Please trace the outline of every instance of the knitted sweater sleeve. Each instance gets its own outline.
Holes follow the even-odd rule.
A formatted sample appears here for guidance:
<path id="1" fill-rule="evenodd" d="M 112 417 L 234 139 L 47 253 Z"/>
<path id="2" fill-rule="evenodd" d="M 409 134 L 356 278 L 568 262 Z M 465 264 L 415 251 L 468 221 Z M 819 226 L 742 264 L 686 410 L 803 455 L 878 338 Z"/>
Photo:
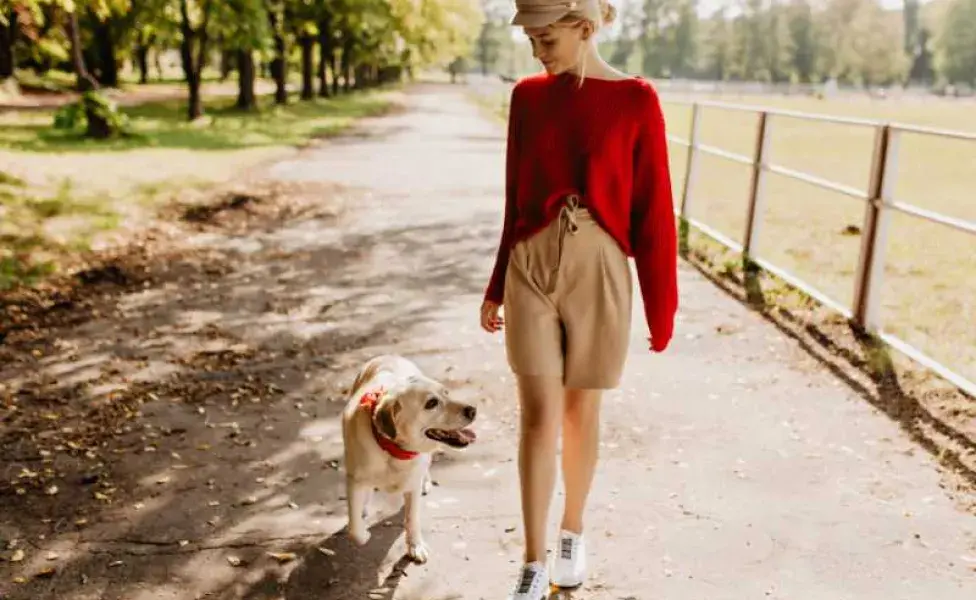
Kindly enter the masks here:
<path id="1" fill-rule="evenodd" d="M 649 83 L 642 91 L 639 113 L 635 119 L 638 129 L 634 151 L 631 241 L 644 307 L 646 321 L 650 331 L 651 349 L 656 352 L 665 351 L 672 337 L 678 304 L 677 269 L 677 241 L 665 123 L 658 95 Z"/>
<path id="2" fill-rule="evenodd" d="M 510 98 L 507 132 L 504 221 L 500 240 L 496 255 L 496 259 L 485 295 L 485 299 L 499 305 L 503 303 L 506 272 L 508 264 L 511 246 L 511 240 L 517 217 L 517 204 L 516 200 L 517 176 L 519 156 L 518 122 L 520 112 L 516 85 L 512 90 Z"/>

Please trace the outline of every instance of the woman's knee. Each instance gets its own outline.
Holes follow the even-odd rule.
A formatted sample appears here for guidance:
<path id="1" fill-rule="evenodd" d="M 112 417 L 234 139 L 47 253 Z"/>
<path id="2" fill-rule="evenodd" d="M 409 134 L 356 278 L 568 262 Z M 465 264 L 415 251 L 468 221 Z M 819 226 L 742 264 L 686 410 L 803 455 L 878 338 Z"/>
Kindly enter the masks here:
<path id="1" fill-rule="evenodd" d="M 565 397 L 565 413 L 564 420 L 567 426 L 579 429 L 589 426 L 596 426 L 599 422 L 599 414 L 602 395 L 602 390 L 591 390 L 567 389 Z"/>
<path id="2" fill-rule="evenodd" d="M 563 410 L 562 386 L 558 378 L 546 377 L 519 377 L 521 421 L 523 430 L 537 436 L 555 436 L 558 432 L 561 422 Z"/>

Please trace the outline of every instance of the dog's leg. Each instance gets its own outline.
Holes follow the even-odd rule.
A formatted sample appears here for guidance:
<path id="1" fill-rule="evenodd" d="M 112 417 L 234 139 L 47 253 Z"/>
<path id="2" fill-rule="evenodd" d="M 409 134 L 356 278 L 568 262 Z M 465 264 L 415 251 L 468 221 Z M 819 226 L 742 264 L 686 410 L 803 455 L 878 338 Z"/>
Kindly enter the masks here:
<path id="1" fill-rule="evenodd" d="M 363 520 L 368 522 L 370 514 L 371 505 L 374 492 L 374 487 L 367 487 L 364 497 L 362 509 L 362 514 Z"/>
<path id="2" fill-rule="evenodd" d="M 404 497 L 404 522 L 406 534 L 407 550 L 409 557 L 418 563 L 424 563 L 428 560 L 429 552 L 424 542 L 421 530 L 420 506 L 422 493 L 420 489 L 412 489 L 405 492 Z"/>
<path id="3" fill-rule="evenodd" d="M 368 486 L 354 481 L 351 477 L 347 477 L 348 532 L 349 537 L 357 544 L 361 546 L 366 544 L 369 540 L 371 535 L 367 528 L 364 513 L 366 508 L 366 504 L 371 488 Z"/>
<path id="4" fill-rule="evenodd" d="M 432 486 L 432 481 L 430 471 L 430 464 L 428 464 L 425 470 L 423 478 L 422 489 L 422 495 L 424 496 L 428 495 Z"/>

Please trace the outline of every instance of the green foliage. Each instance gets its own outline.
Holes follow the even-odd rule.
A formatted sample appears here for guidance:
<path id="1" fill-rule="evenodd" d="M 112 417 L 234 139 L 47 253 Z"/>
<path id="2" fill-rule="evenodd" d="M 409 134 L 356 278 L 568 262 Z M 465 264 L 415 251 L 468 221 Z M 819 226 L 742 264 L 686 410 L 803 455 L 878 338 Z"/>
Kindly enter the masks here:
<path id="1" fill-rule="evenodd" d="M 868 86 L 896 84 L 907 80 L 926 81 L 932 80 L 932 51 L 939 48 L 939 68 L 944 78 L 964 82 L 973 81 L 976 62 L 976 0 L 936 0 L 923 4 L 910 0 L 905 11 L 884 9 L 880 0 L 743 0 L 734 6 L 723 5 L 709 15 L 700 15 L 704 0 L 641 0 L 625 4 L 611 45 L 611 63 L 629 70 L 638 70 L 651 77 L 683 77 L 728 80 L 816 83 L 835 76 L 841 83 Z"/>
<path id="2" fill-rule="evenodd" d="M 965 83 L 976 86 L 976 0 L 952 0 L 947 12 L 944 27 L 938 40 L 938 65 L 943 78 L 950 83 Z"/>
<path id="3" fill-rule="evenodd" d="M 27 254 L 18 256 L 0 256 L 0 292 L 22 285 L 31 286 L 56 271 L 56 264 L 51 260 L 33 261 Z"/>
<path id="4" fill-rule="evenodd" d="M 118 110 L 118 106 L 103 94 L 97 91 L 89 91 L 82 94 L 81 98 L 76 102 L 65 105 L 55 112 L 53 120 L 53 126 L 56 130 L 74 132 L 87 128 L 89 113 L 107 121 L 109 130 L 116 135 L 128 135 L 129 120 L 127 116 Z"/>

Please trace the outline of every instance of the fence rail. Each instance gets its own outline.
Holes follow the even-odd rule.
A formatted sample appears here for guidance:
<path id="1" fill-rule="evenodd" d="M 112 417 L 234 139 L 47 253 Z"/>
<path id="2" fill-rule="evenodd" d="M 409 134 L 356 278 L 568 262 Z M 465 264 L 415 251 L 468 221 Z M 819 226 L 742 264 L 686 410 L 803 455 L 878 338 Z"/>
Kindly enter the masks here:
<path id="1" fill-rule="evenodd" d="M 851 320 L 858 326 L 971 395 L 976 395 L 976 384 L 903 340 L 884 330 L 880 322 L 879 311 L 888 232 L 892 213 L 897 212 L 976 236 L 976 223 L 921 208 L 894 198 L 894 184 L 898 169 L 899 145 L 903 134 L 921 135 L 976 142 L 976 134 L 864 119 L 823 115 L 722 102 L 666 99 L 664 103 L 691 107 L 690 140 L 669 134 L 668 141 L 688 148 L 683 191 L 676 213 L 682 220 L 731 250 L 742 254 L 743 259 L 759 266 Z M 864 208 L 861 243 L 855 280 L 853 304 L 849 308 L 789 271 L 755 255 L 756 241 L 759 237 L 765 205 L 764 186 L 767 173 L 777 174 L 862 201 Z M 870 175 L 867 189 L 861 189 L 773 163 L 770 156 L 770 140 L 776 123 L 784 118 L 871 128 L 875 133 Z M 690 217 L 700 154 L 707 154 L 748 166 L 752 169 L 743 243 L 738 243 L 706 223 Z M 703 111 L 708 108 L 751 113 L 758 116 L 755 151 L 750 157 L 702 143 L 700 132 Z"/>

